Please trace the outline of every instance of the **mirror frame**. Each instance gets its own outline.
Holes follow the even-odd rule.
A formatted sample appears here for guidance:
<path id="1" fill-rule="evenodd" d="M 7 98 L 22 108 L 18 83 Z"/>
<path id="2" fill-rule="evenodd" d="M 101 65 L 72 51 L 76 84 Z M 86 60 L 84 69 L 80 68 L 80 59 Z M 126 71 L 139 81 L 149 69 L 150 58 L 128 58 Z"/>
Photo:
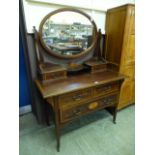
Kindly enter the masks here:
<path id="1" fill-rule="evenodd" d="M 70 59 L 79 58 L 86 55 L 87 54 L 92 51 L 95 47 L 97 40 L 97 27 L 94 21 L 89 15 L 82 11 L 77 9 L 71 8 L 62 8 L 51 12 L 44 17 L 41 22 L 39 28 L 39 35 L 40 41 L 42 45 L 46 51 L 49 55 L 54 56 L 58 58 Z M 70 55 L 61 55 L 56 53 L 51 50 L 53 49 L 49 49 L 45 43 L 42 37 L 42 32 L 43 26 L 47 19 L 56 14 L 62 12 L 66 12 L 64 11 L 68 11 L 75 12 L 81 14 L 87 18 L 93 26 L 93 35 L 92 35 L 93 37 L 91 46 L 90 46 L 85 50 L 80 53 L 80 54 L 72 55 L 68 56 Z"/>

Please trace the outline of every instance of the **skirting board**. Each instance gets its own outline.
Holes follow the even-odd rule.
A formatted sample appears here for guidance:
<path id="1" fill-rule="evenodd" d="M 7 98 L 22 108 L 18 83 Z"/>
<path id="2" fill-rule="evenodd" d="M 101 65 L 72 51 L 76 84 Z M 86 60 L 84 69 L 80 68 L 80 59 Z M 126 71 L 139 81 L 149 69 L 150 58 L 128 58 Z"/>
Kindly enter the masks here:
<path id="1" fill-rule="evenodd" d="M 22 115 L 28 113 L 32 111 L 31 105 L 27 105 L 27 106 L 20 107 L 19 110 L 19 115 Z"/>

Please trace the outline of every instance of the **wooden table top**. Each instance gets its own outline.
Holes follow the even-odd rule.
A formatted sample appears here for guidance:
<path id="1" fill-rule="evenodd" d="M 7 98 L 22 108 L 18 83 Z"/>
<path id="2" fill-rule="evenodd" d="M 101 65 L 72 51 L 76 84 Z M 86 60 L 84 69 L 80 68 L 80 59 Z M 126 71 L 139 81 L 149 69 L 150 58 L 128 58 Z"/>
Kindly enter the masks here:
<path id="1" fill-rule="evenodd" d="M 105 84 L 111 82 L 117 81 L 119 80 L 123 80 L 124 78 L 124 76 L 112 71 L 108 71 L 107 69 L 107 71 L 96 73 L 95 74 L 87 73 L 67 77 L 67 79 L 63 79 L 51 82 L 44 84 L 43 84 L 37 79 L 36 78 L 35 82 L 41 93 L 43 97 L 43 98 L 47 98 L 55 96 L 66 93 L 71 92 L 78 90 L 85 89 L 83 88 L 88 88 L 94 86 L 100 85 L 101 84 Z"/>

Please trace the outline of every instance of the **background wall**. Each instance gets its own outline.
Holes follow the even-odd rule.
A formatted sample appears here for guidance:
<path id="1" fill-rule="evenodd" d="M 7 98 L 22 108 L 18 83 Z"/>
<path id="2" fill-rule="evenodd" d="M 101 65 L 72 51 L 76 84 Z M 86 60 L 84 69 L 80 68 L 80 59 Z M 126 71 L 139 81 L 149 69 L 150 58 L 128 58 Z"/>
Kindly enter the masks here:
<path id="1" fill-rule="evenodd" d="M 30 91 L 28 79 L 26 68 L 26 66 L 24 56 L 24 51 L 22 39 L 21 32 L 19 32 L 19 100 L 20 114 L 23 114 L 28 111 L 31 111 L 31 106 L 30 106 L 31 104 Z"/>
<path id="2" fill-rule="evenodd" d="M 104 32 L 105 34 L 105 17 L 107 9 L 118 6 L 128 3 L 135 3 L 135 0 L 85 0 L 87 1 L 81 0 L 23 0 L 24 9 L 25 13 L 26 25 L 28 34 L 29 33 L 33 33 L 32 30 L 33 26 L 36 26 L 37 28 L 38 29 L 40 22 L 45 15 L 54 10 L 62 7 L 66 7 L 69 6 L 78 8 L 92 16 L 96 23 L 98 28 L 101 28 L 103 34 Z"/>

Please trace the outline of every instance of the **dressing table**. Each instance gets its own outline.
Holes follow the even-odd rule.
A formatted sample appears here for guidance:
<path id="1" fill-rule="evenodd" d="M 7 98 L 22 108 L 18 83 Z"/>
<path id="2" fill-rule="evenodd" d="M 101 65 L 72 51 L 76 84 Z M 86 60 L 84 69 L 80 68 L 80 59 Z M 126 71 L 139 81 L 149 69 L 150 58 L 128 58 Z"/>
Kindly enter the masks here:
<path id="1" fill-rule="evenodd" d="M 57 152 L 60 148 L 60 132 L 64 125 L 78 118 L 89 114 L 102 109 L 106 109 L 112 114 L 114 124 L 116 120 L 117 108 L 119 98 L 120 88 L 122 83 L 124 79 L 124 76 L 112 70 L 112 65 L 102 58 L 102 51 L 101 47 L 102 41 L 101 31 L 97 29 L 96 24 L 90 16 L 83 12 L 79 10 L 71 8 L 63 8 L 52 12 L 45 16 L 40 24 L 39 31 L 34 27 L 35 39 L 35 43 L 37 59 L 38 73 L 38 77 L 35 81 L 37 87 L 42 97 L 52 108 L 54 112 L 55 124 L 56 137 L 57 143 Z M 47 125 L 49 123 L 47 117 Z"/>

